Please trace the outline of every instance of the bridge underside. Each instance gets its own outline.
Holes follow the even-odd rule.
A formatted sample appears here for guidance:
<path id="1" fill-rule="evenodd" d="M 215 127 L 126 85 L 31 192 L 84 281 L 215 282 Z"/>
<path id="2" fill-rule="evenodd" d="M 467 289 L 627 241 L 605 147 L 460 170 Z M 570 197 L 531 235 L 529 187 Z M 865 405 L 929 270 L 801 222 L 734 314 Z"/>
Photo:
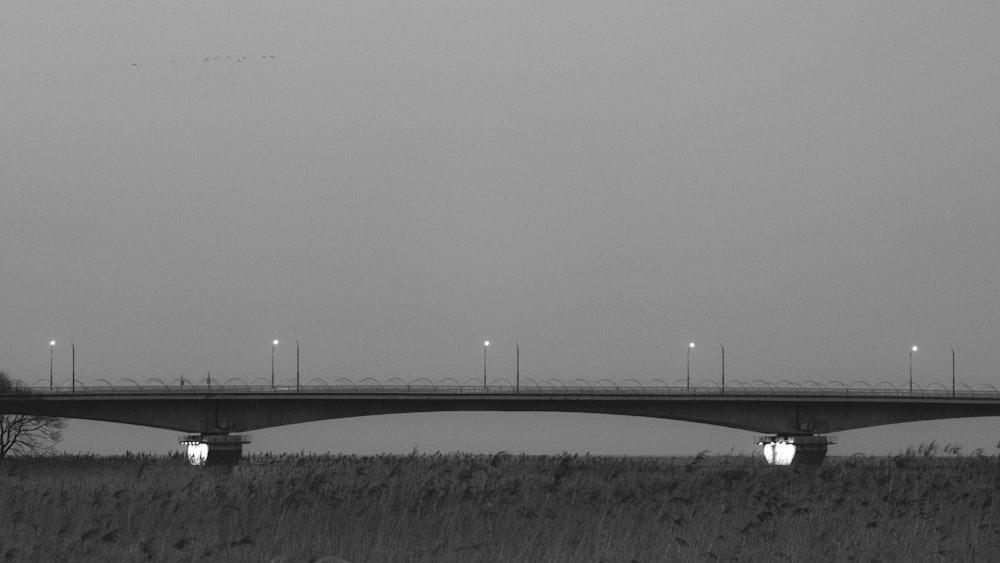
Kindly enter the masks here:
<path id="1" fill-rule="evenodd" d="M 332 394 L 258 393 L 236 394 L 164 394 L 132 395 L 38 395 L 0 399 L 0 411 L 9 414 L 33 414 L 123 423 L 205 434 L 229 434 L 291 424 L 341 418 L 391 414 L 451 411 L 548 412 L 595 413 L 680 420 L 780 435 L 824 434 L 838 431 L 912 421 L 1000 415 L 1000 401 L 987 399 L 844 397 L 759 397 L 737 396 L 600 396 L 545 394 Z"/>

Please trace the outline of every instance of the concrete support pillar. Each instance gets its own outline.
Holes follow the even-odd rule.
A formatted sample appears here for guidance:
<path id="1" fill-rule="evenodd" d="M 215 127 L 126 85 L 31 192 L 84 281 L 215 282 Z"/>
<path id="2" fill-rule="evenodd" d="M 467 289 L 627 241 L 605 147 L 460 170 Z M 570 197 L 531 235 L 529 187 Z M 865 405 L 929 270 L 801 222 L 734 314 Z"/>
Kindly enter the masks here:
<path id="1" fill-rule="evenodd" d="M 251 442 L 251 435 L 206 434 L 199 435 L 180 436 L 179 443 L 189 446 L 189 459 L 193 465 L 203 465 L 224 468 L 231 468 L 238 465 L 242 454 L 243 445 Z"/>
<path id="2" fill-rule="evenodd" d="M 762 447 L 765 458 L 769 464 L 778 465 L 820 465 L 825 458 L 829 444 L 836 444 L 836 436 L 814 435 L 772 435 L 757 437 L 757 444 Z"/>

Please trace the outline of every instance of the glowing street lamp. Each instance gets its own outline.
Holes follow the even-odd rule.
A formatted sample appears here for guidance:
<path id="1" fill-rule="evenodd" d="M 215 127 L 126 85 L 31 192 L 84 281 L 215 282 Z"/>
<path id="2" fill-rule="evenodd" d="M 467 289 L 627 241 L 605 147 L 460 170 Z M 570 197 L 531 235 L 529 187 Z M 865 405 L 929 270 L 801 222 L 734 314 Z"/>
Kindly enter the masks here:
<path id="1" fill-rule="evenodd" d="M 279 342 L 276 338 L 272 343 L 271 358 L 271 375 L 272 391 L 275 387 L 275 349 Z"/>
<path id="2" fill-rule="evenodd" d="M 50 346 L 50 392 L 54 388 L 53 377 L 53 360 L 54 348 L 56 344 L 56 340 L 51 340 L 49 344 Z"/>
<path id="3" fill-rule="evenodd" d="M 485 340 L 483 347 L 483 356 L 484 360 L 483 364 L 484 368 L 483 372 L 483 376 L 484 392 L 487 388 L 487 380 L 486 357 L 486 352 L 490 344 L 489 340 Z"/>
<path id="4" fill-rule="evenodd" d="M 687 390 L 690 391 L 690 356 L 691 350 L 695 348 L 695 343 L 690 341 L 687 351 Z"/>
<path id="5" fill-rule="evenodd" d="M 913 388 L 913 380 L 912 376 L 913 372 L 912 367 L 912 358 L 913 352 L 918 351 L 918 347 L 913 345 L 909 353 L 909 389 L 912 394 Z"/>

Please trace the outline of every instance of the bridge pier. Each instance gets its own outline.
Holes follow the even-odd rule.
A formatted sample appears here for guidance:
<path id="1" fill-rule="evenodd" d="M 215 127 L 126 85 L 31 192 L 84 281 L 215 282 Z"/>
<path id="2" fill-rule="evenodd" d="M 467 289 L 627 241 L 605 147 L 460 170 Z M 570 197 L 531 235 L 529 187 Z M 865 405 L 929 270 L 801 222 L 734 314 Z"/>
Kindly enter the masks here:
<path id="1" fill-rule="evenodd" d="M 188 446 L 188 458 L 192 465 L 203 465 L 228 469 L 238 465 L 242 454 L 243 445 L 251 442 L 251 435 L 210 434 L 182 435 L 179 439 L 179 443 Z"/>
<path id="2" fill-rule="evenodd" d="M 761 446 L 766 460 L 771 465 L 820 465 L 826 456 L 829 444 L 836 444 L 836 436 L 814 435 L 772 435 L 757 437 L 757 444 Z"/>

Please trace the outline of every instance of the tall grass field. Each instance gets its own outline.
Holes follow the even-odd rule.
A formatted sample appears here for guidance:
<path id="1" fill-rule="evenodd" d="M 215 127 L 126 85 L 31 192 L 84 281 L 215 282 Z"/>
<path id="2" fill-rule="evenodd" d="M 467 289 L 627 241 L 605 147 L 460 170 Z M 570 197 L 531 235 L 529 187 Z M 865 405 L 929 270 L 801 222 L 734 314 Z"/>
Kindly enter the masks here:
<path id="1" fill-rule="evenodd" d="M 451 455 L 317 456 L 252 456 L 232 472 L 186 466 L 181 457 L 117 457 L 65 456 L 7 459 L 0 466 L 0 561 L 49 562 L 63 561 L 416 562 L 902 561 L 1000 561 L 1000 514 L 995 497 L 1000 489 L 1000 468 L 996 457 L 923 456 L 914 452 L 890 458 L 829 460 L 817 468 L 770 467 L 758 457 L 700 457 L 684 460 L 574 456 Z"/>

